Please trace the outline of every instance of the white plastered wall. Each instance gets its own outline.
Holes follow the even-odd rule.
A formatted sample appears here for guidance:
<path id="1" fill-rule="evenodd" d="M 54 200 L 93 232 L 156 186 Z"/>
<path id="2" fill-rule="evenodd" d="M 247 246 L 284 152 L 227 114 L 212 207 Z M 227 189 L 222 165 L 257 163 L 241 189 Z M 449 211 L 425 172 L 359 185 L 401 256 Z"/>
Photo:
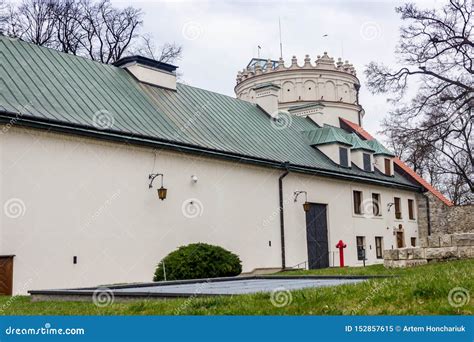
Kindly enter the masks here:
<path id="1" fill-rule="evenodd" d="M 14 254 L 14 293 L 24 293 L 28 290 L 90 286 L 113 283 L 151 281 L 156 263 L 167 254 L 179 246 L 194 242 L 204 242 L 219 245 L 239 255 L 245 272 L 255 269 L 281 267 L 280 228 L 278 201 L 278 178 L 283 171 L 168 151 L 158 151 L 155 162 L 153 149 L 40 131 L 7 127 L 0 136 L 1 205 L 0 255 Z M 353 257 L 355 234 L 380 234 L 387 236 L 385 248 L 391 245 L 391 227 L 396 224 L 385 211 L 383 219 L 368 219 L 351 215 L 351 192 L 355 184 L 307 175 L 290 173 L 284 180 L 285 218 L 287 237 L 287 266 L 306 260 L 305 221 L 301 203 L 293 204 L 292 195 L 294 190 L 307 190 L 310 201 L 328 203 L 330 250 L 340 237 L 349 243 L 347 264 L 360 265 Z M 401 198 L 404 212 L 407 198 L 416 198 L 414 193 L 361 185 L 366 197 L 373 188 L 382 193 L 383 209 L 395 192 Z M 163 202 L 158 199 L 156 192 L 161 180 L 156 178 L 153 191 L 148 189 L 148 173 L 159 172 L 164 174 L 164 185 L 168 190 L 168 197 Z M 408 232 L 407 236 L 416 236 L 416 222 L 400 221 Z M 368 263 L 378 262 L 368 252 Z M 198 177 L 197 184 L 191 181 L 192 174 Z M 11 203 L 16 203 L 18 211 L 12 211 Z M 191 208 L 185 204 L 194 201 L 195 206 Z M 77 256 L 77 264 L 73 264 L 73 256 Z M 199 214 L 191 219 L 196 210 Z"/>
<path id="2" fill-rule="evenodd" d="M 286 199 L 290 198 L 295 190 L 303 190 L 307 191 L 309 202 L 327 204 L 329 250 L 330 252 L 330 266 L 339 266 L 339 257 L 338 250 L 335 246 L 339 240 L 343 240 L 348 246 L 344 251 L 346 265 L 361 266 L 364 262 L 357 259 L 356 236 L 366 236 L 366 264 L 383 263 L 383 259 L 377 259 L 375 251 L 375 236 L 383 237 L 384 249 L 396 248 L 396 238 L 393 231 L 401 224 L 404 231 L 406 246 L 410 246 L 410 237 L 418 237 L 418 227 L 415 213 L 415 220 L 408 220 L 408 199 L 415 199 L 415 193 L 407 191 L 361 183 L 353 183 L 345 181 L 330 180 L 321 177 L 292 174 L 285 179 L 284 195 Z M 305 213 L 302 207 L 303 200 L 301 199 L 296 203 L 289 201 L 285 208 L 285 213 L 287 265 L 291 267 L 307 260 Z M 352 193 L 355 189 L 363 192 L 362 215 L 354 215 Z M 400 197 L 402 205 L 402 220 L 396 220 L 393 205 L 388 212 L 388 203 L 393 202 L 393 197 Z M 372 193 L 378 193 L 381 197 L 380 211 L 382 215 L 374 217 L 372 213 L 371 201 Z"/>

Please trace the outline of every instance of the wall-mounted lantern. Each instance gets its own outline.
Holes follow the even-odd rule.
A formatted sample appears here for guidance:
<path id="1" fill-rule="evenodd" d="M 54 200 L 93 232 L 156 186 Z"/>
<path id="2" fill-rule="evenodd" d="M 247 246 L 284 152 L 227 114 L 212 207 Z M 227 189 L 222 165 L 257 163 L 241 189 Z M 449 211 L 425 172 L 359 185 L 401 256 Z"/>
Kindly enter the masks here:
<path id="1" fill-rule="evenodd" d="M 153 182 L 156 177 L 161 176 L 161 187 L 157 190 L 158 196 L 160 200 L 164 200 L 166 198 L 167 194 L 167 190 L 163 185 L 163 174 L 159 173 L 155 174 L 150 174 L 149 177 L 150 182 L 149 185 L 150 190 L 153 186 Z"/>
<path id="2" fill-rule="evenodd" d="M 308 212 L 310 209 L 310 204 L 307 200 L 307 192 L 305 191 L 295 191 L 294 194 L 294 202 L 297 202 L 298 196 L 303 193 L 305 194 L 305 201 L 303 205 L 303 208 L 305 212 Z"/>

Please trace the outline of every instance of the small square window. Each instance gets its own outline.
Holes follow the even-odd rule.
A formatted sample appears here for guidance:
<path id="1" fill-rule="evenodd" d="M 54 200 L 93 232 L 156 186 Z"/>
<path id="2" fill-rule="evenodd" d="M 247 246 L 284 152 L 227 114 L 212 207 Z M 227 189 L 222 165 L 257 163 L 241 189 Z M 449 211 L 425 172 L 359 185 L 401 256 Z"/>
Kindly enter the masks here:
<path id="1" fill-rule="evenodd" d="M 357 256 L 358 260 L 362 260 L 366 259 L 365 251 L 366 253 L 365 246 L 365 237 L 363 236 L 358 236 L 356 237 L 357 251 Z"/>
<path id="2" fill-rule="evenodd" d="M 364 170 L 369 172 L 372 171 L 371 162 L 371 158 L 370 154 L 366 153 L 363 153 L 363 164 Z"/>
<path id="3" fill-rule="evenodd" d="M 416 237 L 411 237 L 411 246 L 414 247 L 416 246 Z"/>
<path id="4" fill-rule="evenodd" d="M 385 174 L 391 176 L 392 173 L 391 168 L 391 160 L 386 158 L 384 160 L 385 170 Z"/>
<path id="5" fill-rule="evenodd" d="M 343 147 L 339 147 L 339 155 L 340 165 L 344 167 L 348 167 L 349 166 L 348 157 L 348 149 Z"/>
<path id="6" fill-rule="evenodd" d="M 380 194 L 376 193 L 372 193 L 372 203 L 373 215 L 376 216 L 380 216 L 382 215 L 380 209 L 381 204 L 380 199 Z"/>
<path id="7" fill-rule="evenodd" d="M 362 207 L 361 209 L 362 201 L 362 192 L 360 191 L 353 191 L 353 197 L 354 213 L 359 215 L 362 214 Z"/>
<path id="8" fill-rule="evenodd" d="M 394 198 L 395 214 L 395 218 L 398 219 L 402 219 L 401 205 L 401 201 L 400 198 L 396 197 Z"/>
<path id="9" fill-rule="evenodd" d="M 414 220 L 415 219 L 414 210 L 414 201 L 412 199 L 408 199 L 408 204 L 409 218 L 410 220 Z"/>
<path id="10" fill-rule="evenodd" d="M 382 259 L 383 257 L 383 237 L 375 237 L 376 254 L 376 258 L 378 259 Z"/>

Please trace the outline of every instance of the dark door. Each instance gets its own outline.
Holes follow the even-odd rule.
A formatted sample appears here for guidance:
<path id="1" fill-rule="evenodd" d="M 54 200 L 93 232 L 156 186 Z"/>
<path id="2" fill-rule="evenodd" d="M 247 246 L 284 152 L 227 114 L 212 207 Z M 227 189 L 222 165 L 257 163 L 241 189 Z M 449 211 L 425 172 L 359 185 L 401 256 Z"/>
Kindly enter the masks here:
<path id="1" fill-rule="evenodd" d="M 13 256 L 0 256 L 0 295 L 12 295 L 13 285 Z"/>
<path id="2" fill-rule="evenodd" d="M 397 248 L 403 248 L 405 246 L 404 241 L 404 236 L 403 232 L 398 232 L 396 233 L 397 241 Z"/>
<path id="3" fill-rule="evenodd" d="M 328 245 L 327 222 L 327 206 L 324 204 L 311 203 L 310 209 L 306 214 L 307 247 L 308 253 L 308 259 L 309 269 L 316 269 L 329 267 L 329 252 Z"/>

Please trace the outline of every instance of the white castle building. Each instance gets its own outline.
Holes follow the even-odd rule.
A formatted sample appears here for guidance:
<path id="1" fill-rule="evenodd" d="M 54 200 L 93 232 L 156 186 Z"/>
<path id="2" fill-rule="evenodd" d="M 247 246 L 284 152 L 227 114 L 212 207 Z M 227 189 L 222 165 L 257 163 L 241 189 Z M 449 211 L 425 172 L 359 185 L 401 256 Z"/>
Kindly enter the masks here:
<path id="1" fill-rule="evenodd" d="M 0 104 L 0 201 L 2 205 L 0 232 L 0 294 L 23 293 L 33 289 L 70 288 L 103 284 L 150 281 L 158 262 L 177 247 L 194 242 L 204 242 L 221 246 L 239 255 L 245 273 L 294 267 L 317 268 L 339 266 L 338 241 L 344 240 L 346 265 L 356 266 L 383 262 L 383 250 L 417 244 L 420 232 L 428 228 L 419 220 L 427 214 L 417 209 L 425 191 L 431 191 L 443 201 L 450 203 L 361 128 L 364 114 L 357 95 L 360 83 L 351 64 L 333 61 L 326 53 L 312 64 L 308 56 L 300 67 L 295 59 L 287 68 L 282 62 L 254 60 L 238 75 L 234 98 L 176 82 L 175 66 L 136 56 L 124 58 L 113 65 L 106 65 L 2 36 L 0 42 L 2 58 Z"/>

